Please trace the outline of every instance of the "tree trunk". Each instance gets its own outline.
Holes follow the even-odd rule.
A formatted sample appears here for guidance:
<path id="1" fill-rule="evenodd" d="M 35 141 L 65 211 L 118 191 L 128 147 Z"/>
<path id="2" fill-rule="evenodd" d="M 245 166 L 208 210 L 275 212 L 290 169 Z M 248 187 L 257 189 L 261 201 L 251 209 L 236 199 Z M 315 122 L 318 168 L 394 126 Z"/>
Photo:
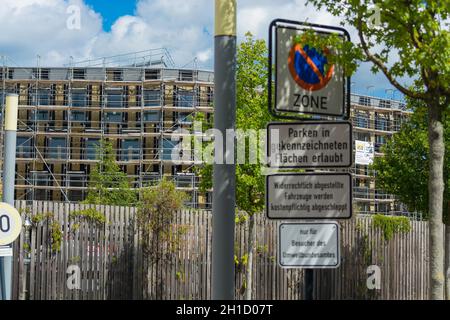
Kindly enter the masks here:
<path id="1" fill-rule="evenodd" d="M 444 132 L 442 120 L 442 111 L 439 105 L 439 100 L 429 103 L 428 131 L 429 147 L 429 179 L 428 183 L 429 199 L 429 213 L 430 217 L 429 222 L 430 250 L 430 267 L 431 279 L 430 298 L 434 300 L 442 300 L 444 297 L 444 284 L 445 280 L 444 273 L 444 252 L 443 209 L 444 179 L 443 177 L 445 147 L 443 134 Z"/>
<path id="2" fill-rule="evenodd" d="M 249 216 L 249 228 L 247 252 L 248 256 L 246 271 L 246 281 L 245 300 L 250 300 L 252 299 L 253 283 L 252 285 L 253 267 L 253 255 L 255 240 L 255 231 L 254 233 L 255 221 L 254 214 L 253 214 Z"/>
<path id="3" fill-rule="evenodd" d="M 446 293 L 446 299 L 450 301 L 450 225 L 448 222 L 445 226 L 445 255 L 446 261 L 445 265 L 446 279 L 445 287 Z"/>
<path id="4" fill-rule="evenodd" d="M 445 269 L 444 267 L 446 281 L 445 282 L 445 299 L 450 300 L 450 200 L 447 200 L 447 209 L 444 213 L 445 229 L 445 245 L 444 249 L 445 261 Z"/>

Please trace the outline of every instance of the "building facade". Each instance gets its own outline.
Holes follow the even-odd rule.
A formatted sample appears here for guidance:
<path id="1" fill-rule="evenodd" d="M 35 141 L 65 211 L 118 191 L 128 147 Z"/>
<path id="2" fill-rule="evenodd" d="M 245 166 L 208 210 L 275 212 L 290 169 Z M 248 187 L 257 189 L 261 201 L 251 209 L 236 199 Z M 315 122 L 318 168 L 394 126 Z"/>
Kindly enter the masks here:
<path id="1" fill-rule="evenodd" d="M 362 95 L 357 95 L 351 94 L 351 121 L 353 125 L 353 130 L 354 150 L 356 145 L 355 141 L 368 142 L 373 146 L 373 157 L 383 157 L 382 147 L 395 132 L 399 131 L 402 124 L 407 121 L 411 114 L 411 111 L 406 109 L 405 103 L 401 101 L 374 97 Z M 376 173 L 366 164 L 359 164 L 355 160 L 353 166 L 350 171 L 354 177 L 353 182 L 353 201 L 354 209 L 363 214 L 378 213 L 394 215 L 408 215 L 416 216 L 416 213 L 408 212 L 407 208 L 392 195 L 386 193 L 377 186 Z"/>
<path id="2" fill-rule="evenodd" d="M 183 156 L 183 162 L 174 164 L 171 153 L 183 142 L 183 135 L 178 129 L 191 130 L 193 114 L 200 112 L 209 118 L 213 111 L 214 76 L 212 72 L 194 69 L 175 69 L 151 66 L 135 67 L 12 68 L 6 67 L 0 68 L 0 100 L 3 108 L 4 96 L 8 93 L 17 93 L 19 97 L 19 118 L 17 140 L 16 199 L 33 200 L 80 201 L 86 196 L 90 172 L 96 162 L 96 147 L 102 138 L 112 142 L 118 163 L 127 174 L 133 187 L 138 188 L 154 183 L 164 176 L 174 181 L 178 187 L 190 195 L 189 205 L 196 208 L 210 207 L 212 195 L 199 193 L 199 179 L 193 169 L 197 163 Z M 354 140 L 369 142 L 373 145 L 375 157 L 382 156 L 381 147 L 400 127 L 408 118 L 410 113 L 400 101 L 360 95 L 351 95 L 351 118 Z M 350 171 L 354 177 L 354 208 L 359 213 L 408 214 L 407 209 L 391 195 L 385 193 L 377 187 L 376 178 L 367 165 L 354 163 Z"/>
<path id="3" fill-rule="evenodd" d="M 163 175 L 174 181 L 178 187 L 190 195 L 189 205 L 196 207 L 209 206 L 208 195 L 200 195 L 197 191 L 198 178 L 193 171 L 194 160 L 184 157 L 182 162 L 174 164 L 171 159 L 172 152 L 183 139 L 183 135 L 178 132 L 180 128 L 190 129 L 193 114 L 199 112 L 209 117 L 212 111 L 214 84 L 213 73 L 209 71 L 147 67 L 132 67 L 110 68 L 96 67 L 74 68 L 15 68 L 3 67 L 0 74 L 2 110 L 4 97 L 7 93 L 19 94 L 19 119 L 17 137 L 16 199 L 68 201 L 80 201 L 86 196 L 89 174 L 96 162 L 96 147 L 102 138 L 112 143 L 118 163 L 129 177 L 133 188 L 139 188 L 158 181 Z"/>

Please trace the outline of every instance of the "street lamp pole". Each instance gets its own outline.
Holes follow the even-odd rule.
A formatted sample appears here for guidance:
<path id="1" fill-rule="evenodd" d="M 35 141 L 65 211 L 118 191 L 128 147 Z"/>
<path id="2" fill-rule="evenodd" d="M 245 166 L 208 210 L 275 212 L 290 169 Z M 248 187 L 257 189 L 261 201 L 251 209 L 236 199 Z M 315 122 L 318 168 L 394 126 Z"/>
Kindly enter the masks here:
<path id="1" fill-rule="evenodd" d="M 17 127 L 18 105 L 18 94 L 9 94 L 6 96 L 5 111 L 5 123 L 4 128 L 5 132 L 4 139 L 4 153 L 3 176 L 3 202 L 7 203 L 14 206 L 15 173 L 16 153 L 16 135 Z M 12 256 L 6 256 L 4 257 L 0 257 L 0 289 L 1 300 L 11 300 L 12 290 L 12 277 L 13 261 Z"/>
<path id="2" fill-rule="evenodd" d="M 213 176 L 212 259 L 212 300 L 234 300 L 235 283 L 234 278 L 234 250 L 235 216 L 235 192 L 236 186 L 234 150 L 230 150 L 229 141 L 225 142 L 220 150 L 215 149 L 215 152 L 223 152 L 224 164 L 214 161 Z M 215 34 L 214 73 L 215 81 L 214 104 L 214 128 L 219 131 L 224 138 L 228 129 L 234 130 L 236 119 L 236 0 L 215 0 Z"/>

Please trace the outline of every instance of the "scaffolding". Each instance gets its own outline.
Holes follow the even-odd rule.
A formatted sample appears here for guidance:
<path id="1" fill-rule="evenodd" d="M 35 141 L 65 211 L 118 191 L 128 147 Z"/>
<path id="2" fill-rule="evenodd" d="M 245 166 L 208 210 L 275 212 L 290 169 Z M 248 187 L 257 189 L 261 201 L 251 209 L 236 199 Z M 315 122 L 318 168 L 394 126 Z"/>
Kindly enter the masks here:
<path id="1" fill-rule="evenodd" d="M 138 188 L 150 185 L 165 177 L 174 181 L 177 187 L 190 195 L 189 207 L 210 207 L 209 194 L 202 194 L 198 191 L 199 177 L 195 175 L 193 168 L 196 163 L 193 157 L 183 157 L 175 163 L 170 157 L 185 137 L 182 130 L 190 131 L 193 117 L 196 113 L 203 113 L 208 117 L 213 111 L 212 103 L 214 87 L 213 72 L 203 70 L 171 68 L 173 61 L 166 49 L 146 51 L 80 62 L 71 62 L 69 67 L 55 68 L 38 67 L 33 68 L 11 67 L 4 62 L 0 74 L 2 83 L 1 98 L 3 115 L 4 98 L 7 93 L 19 93 L 19 114 L 17 152 L 16 199 L 37 200 L 80 201 L 86 196 L 89 173 L 97 162 L 95 149 L 101 139 L 112 142 L 118 164 L 128 176 L 132 187 Z"/>
<path id="2" fill-rule="evenodd" d="M 408 120 L 413 111 L 407 109 L 404 101 L 395 100 L 363 95 L 351 94 L 351 115 L 350 119 L 353 125 L 353 139 L 363 141 L 372 142 L 374 147 L 374 157 L 383 157 L 382 147 L 395 132 L 399 131 L 402 125 Z M 353 202 L 359 214 L 377 213 L 391 215 L 406 215 L 417 219 L 421 219 L 421 215 L 416 212 L 411 212 L 393 195 L 388 194 L 378 187 L 376 181 L 376 172 L 367 165 L 356 164 L 355 161 L 350 171 L 353 176 Z"/>

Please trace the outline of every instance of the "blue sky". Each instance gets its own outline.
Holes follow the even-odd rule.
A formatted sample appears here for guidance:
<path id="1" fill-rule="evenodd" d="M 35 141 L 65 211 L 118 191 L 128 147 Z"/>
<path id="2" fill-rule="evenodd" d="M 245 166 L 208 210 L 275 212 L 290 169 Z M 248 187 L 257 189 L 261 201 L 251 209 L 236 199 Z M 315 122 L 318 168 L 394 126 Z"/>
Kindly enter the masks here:
<path id="1" fill-rule="evenodd" d="M 85 0 L 86 4 L 93 7 L 95 11 L 101 13 L 103 20 L 103 29 L 106 31 L 110 31 L 113 23 L 120 17 L 124 15 L 133 15 L 136 7 L 137 0 Z"/>
<path id="2" fill-rule="evenodd" d="M 191 66 L 195 57 L 199 68 L 212 69 L 213 63 L 213 0 L 1 0 L 0 13 L 2 28 L 0 35 L 0 54 L 9 57 L 8 64 L 20 66 L 35 66 L 39 57 L 40 65 L 59 66 L 69 63 L 72 56 L 74 61 L 84 60 L 163 47 L 169 50 L 178 67 Z M 294 20 L 303 20 L 328 25 L 339 25 L 340 19 L 326 12 L 317 10 L 311 6 L 305 6 L 305 0 L 238 0 L 238 41 L 242 40 L 245 33 L 250 30 L 257 38 L 267 39 L 267 30 L 271 21 L 276 18 L 284 18 Z M 368 64 L 362 66 L 352 80 L 354 84 L 352 88 L 354 92 L 386 97 L 386 89 L 393 89 L 382 74 L 372 75 Z M 392 90 L 387 94 L 392 97 Z M 400 95 L 396 92 L 396 99 Z M 355 34 L 350 31 L 355 39 Z"/>

